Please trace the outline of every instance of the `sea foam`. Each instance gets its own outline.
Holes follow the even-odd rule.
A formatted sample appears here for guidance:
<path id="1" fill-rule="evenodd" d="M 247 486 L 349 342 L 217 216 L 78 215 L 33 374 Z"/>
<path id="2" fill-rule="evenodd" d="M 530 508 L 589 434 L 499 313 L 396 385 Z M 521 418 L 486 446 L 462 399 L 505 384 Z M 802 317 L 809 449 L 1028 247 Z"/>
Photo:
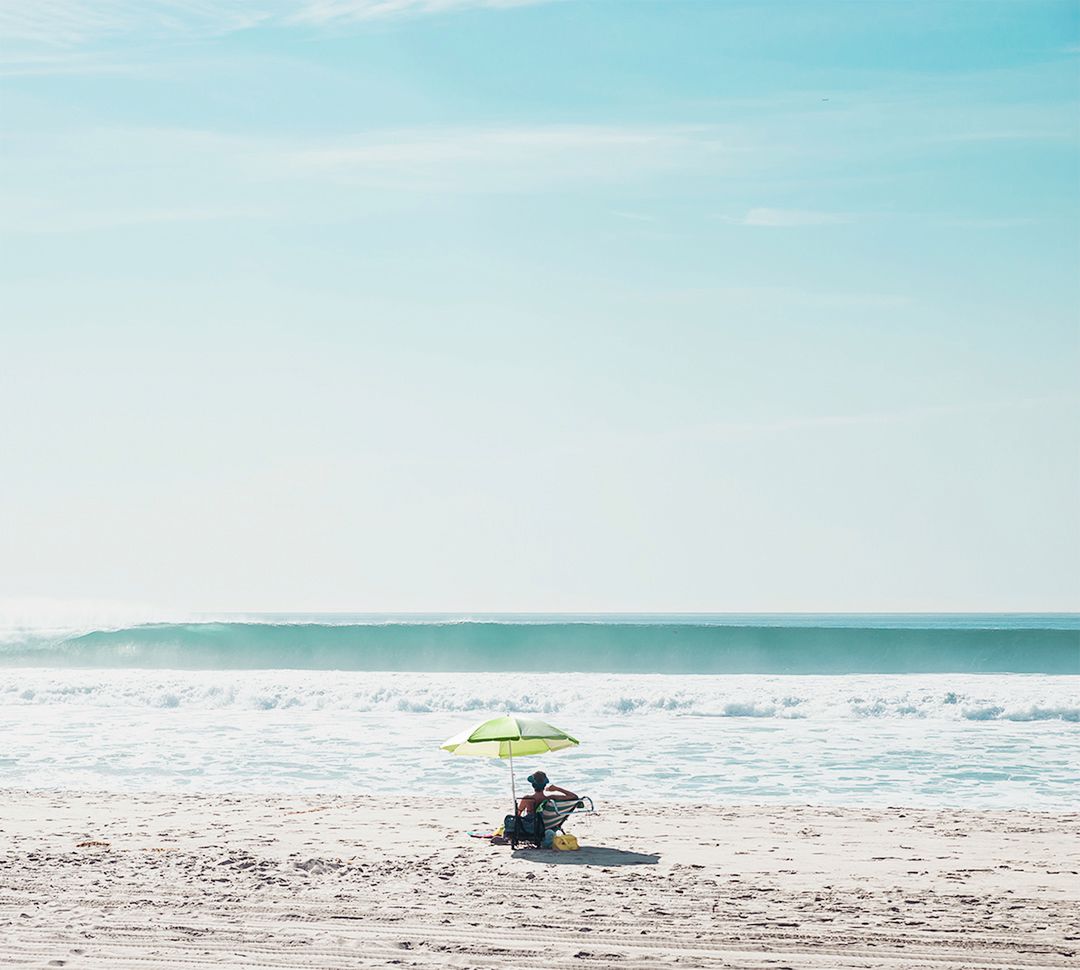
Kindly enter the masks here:
<path id="1" fill-rule="evenodd" d="M 207 711 L 228 709 L 424 713 L 527 711 L 547 714 L 608 715 L 623 718 L 653 715 L 829 721 L 834 720 L 1063 721 L 1080 723 L 1080 678 L 1042 675 L 855 675 L 837 676 L 568 674 L 486 674 L 480 684 L 473 675 L 398 672 L 61 670 L 45 668 L 0 671 L 0 704 L 79 707 L 182 708 Z"/>

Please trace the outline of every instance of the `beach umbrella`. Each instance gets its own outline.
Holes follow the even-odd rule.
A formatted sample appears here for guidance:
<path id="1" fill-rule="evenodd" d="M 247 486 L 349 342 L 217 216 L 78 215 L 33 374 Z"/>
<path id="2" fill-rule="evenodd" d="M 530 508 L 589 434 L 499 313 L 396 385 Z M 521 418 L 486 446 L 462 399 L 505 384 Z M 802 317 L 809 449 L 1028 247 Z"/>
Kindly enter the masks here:
<path id="1" fill-rule="evenodd" d="M 507 714 L 481 723 L 450 738 L 441 745 L 441 749 L 457 755 L 506 758 L 510 765 L 513 800 L 516 814 L 517 804 L 513 765 L 513 756 L 524 756 L 556 751 L 578 745 L 579 741 L 560 729 L 538 719 Z"/>

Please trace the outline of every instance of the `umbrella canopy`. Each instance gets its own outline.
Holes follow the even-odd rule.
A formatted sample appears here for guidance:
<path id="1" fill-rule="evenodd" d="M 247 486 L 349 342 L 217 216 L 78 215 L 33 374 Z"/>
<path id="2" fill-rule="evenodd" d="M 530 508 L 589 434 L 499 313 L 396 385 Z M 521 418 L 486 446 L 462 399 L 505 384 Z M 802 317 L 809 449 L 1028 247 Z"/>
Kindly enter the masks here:
<path id="1" fill-rule="evenodd" d="M 515 756 L 534 755 L 578 745 L 579 741 L 560 729 L 538 719 L 511 715 L 505 715 L 484 722 L 476 727 L 467 729 L 444 742 L 440 748 L 454 754 L 487 757 L 511 758 Z"/>
<path id="2" fill-rule="evenodd" d="M 516 786 L 514 777 L 513 756 L 533 755 L 562 749 L 578 745 L 579 741 L 560 729 L 538 719 L 507 714 L 484 722 L 445 741 L 440 748 L 453 754 L 505 758 L 510 761 L 512 795 L 514 811 L 517 812 Z"/>

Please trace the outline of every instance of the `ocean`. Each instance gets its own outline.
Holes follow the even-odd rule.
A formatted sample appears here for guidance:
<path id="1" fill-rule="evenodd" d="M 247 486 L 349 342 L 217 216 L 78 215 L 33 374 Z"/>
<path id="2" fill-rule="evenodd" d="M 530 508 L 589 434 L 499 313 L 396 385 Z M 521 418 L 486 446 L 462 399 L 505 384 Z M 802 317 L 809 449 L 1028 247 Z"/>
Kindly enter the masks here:
<path id="1" fill-rule="evenodd" d="M 605 799 L 1073 809 L 1080 805 L 1080 621 L 1077 615 L 833 616 L 459 616 L 262 615 L 203 618 L 100 629 L 13 628 L 0 632 L 0 787 L 99 790 L 316 791 L 370 793 L 445 792 L 498 795 L 508 791 L 507 764 L 447 755 L 438 743 L 468 725 L 503 711 L 536 713 L 582 739 L 579 748 L 518 764 L 519 773 L 541 765 L 558 784 Z"/>

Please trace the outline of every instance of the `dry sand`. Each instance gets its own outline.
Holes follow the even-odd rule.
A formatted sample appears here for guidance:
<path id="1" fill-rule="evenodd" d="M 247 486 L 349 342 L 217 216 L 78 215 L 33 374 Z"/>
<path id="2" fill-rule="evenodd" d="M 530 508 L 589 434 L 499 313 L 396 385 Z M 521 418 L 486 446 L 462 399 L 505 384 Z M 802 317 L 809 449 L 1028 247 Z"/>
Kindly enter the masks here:
<path id="1" fill-rule="evenodd" d="M 601 814 L 569 826 L 586 847 L 578 853 L 500 848 L 465 836 L 466 830 L 489 827 L 507 806 L 486 799 L 469 802 L 308 796 L 96 795 L 0 791 L 0 966 L 118 968 L 255 967 L 646 968 L 1080 967 L 1080 814 L 683 805 L 601 806 Z"/>

